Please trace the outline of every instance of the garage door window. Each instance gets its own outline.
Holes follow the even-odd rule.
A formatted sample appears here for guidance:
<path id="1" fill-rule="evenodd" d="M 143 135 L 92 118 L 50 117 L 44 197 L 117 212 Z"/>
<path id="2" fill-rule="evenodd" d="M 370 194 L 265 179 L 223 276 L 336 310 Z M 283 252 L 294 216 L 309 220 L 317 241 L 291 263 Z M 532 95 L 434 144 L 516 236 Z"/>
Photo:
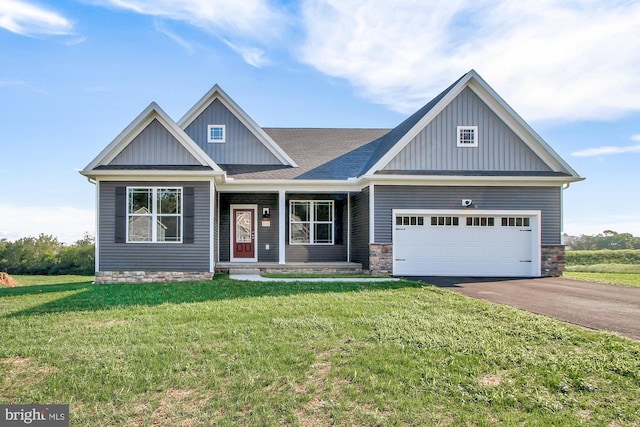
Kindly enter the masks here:
<path id="1" fill-rule="evenodd" d="M 466 226 L 485 227 L 492 227 L 495 225 L 495 221 L 494 217 L 467 217 L 466 220 Z"/>
<path id="2" fill-rule="evenodd" d="M 399 226 L 424 226 L 424 217 L 422 216 L 397 216 L 396 219 L 396 225 Z"/>
<path id="3" fill-rule="evenodd" d="M 432 216 L 431 219 L 431 225 L 434 226 L 458 226 L 459 224 L 459 217 L 455 216 Z"/>
<path id="4" fill-rule="evenodd" d="M 501 223 L 503 227 L 529 227 L 530 225 L 530 218 L 526 217 L 504 217 L 501 219 Z"/>

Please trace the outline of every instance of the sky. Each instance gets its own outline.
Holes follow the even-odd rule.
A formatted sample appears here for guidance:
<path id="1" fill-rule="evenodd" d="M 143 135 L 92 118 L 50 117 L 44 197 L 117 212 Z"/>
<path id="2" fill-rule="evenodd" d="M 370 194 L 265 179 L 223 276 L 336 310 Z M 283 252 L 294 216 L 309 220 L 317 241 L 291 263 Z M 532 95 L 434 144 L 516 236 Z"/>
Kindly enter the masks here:
<path id="1" fill-rule="evenodd" d="M 474 68 L 586 181 L 575 183 L 564 191 L 564 231 L 570 235 L 595 234 L 610 230 L 640 235 L 640 95 L 640 0 L 542 0 L 534 2 L 495 0 L 401 1 L 295 0 L 0 0 L 0 238 L 13 239 L 45 233 L 69 244 L 95 231 L 94 186 L 78 173 L 153 100 L 176 121 L 217 82 L 259 125 L 266 127 L 309 127 L 392 128 L 469 70 Z"/>

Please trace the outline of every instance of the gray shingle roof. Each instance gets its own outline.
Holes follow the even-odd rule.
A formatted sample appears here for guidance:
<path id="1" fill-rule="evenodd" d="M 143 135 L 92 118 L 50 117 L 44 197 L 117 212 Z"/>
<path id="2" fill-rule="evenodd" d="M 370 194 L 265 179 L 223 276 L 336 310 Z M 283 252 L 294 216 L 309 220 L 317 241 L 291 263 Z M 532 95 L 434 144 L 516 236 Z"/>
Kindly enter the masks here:
<path id="1" fill-rule="evenodd" d="M 298 164 L 298 168 L 283 166 L 241 165 L 219 165 L 227 172 L 229 176 L 238 179 L 291 179 L 342 180 L 359 175 L 376 150 L 382 136 L 388 133 L 390 129 L 342 129 L 320 128 L 264 128 L 265 132 Z"/>

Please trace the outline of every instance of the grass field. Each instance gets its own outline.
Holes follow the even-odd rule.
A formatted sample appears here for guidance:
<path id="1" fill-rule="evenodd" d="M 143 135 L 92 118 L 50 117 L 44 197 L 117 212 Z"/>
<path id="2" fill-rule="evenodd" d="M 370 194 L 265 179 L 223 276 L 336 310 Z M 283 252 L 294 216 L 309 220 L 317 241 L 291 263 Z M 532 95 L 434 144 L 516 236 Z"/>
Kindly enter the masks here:
<path id="1" fill-rule="evenodd" d="M 0 291 L 0 403 L 69 403 L 73 425 L 164 426 L 187 425 L 539 425 L 640 425 L 640 343 L 605 333 L 598 333 L 507 307 L 465 298 L 449 291 L 412 282 L 363 283 L 264 283 L 236 282 L 220 275 L 212 282 L 132 285 L 91 285 L 86 281 L 48 285 L 39 283 Z"/>
<path id="2" fill-rule="evenodd" d="M 640 287 L 640 264 L 600 263 L 602 264 L 584 265 L 567 265 L 564 277 L 580 280 L 601 282 L 634 287 Z"/>

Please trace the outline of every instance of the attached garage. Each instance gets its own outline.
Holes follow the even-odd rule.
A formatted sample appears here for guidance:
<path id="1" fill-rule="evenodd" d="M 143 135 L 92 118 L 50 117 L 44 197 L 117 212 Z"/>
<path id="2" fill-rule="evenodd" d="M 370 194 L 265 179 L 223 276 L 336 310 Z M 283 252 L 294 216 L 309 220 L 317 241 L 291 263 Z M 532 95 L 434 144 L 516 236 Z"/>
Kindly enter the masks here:
<path id="1" fill-rule="evenodd" d="M 463 210 L 415 210 L 395 209 L 393 213 L 393 274 L 400 276 L 477 276 L 500 277 L 540 277 L 541 240 L 540 225 L 541 211 L 492 211 L 475 209 Z"/>

